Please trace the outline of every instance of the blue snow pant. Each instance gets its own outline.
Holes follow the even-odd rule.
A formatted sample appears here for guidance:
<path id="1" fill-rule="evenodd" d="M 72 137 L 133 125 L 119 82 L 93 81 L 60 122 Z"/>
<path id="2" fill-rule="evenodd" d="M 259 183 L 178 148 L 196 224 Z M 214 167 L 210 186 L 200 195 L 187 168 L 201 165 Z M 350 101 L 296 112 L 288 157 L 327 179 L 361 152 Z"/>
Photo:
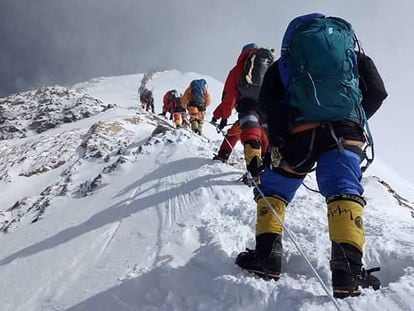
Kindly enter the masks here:
<path id="1" fill-rule="evenodd" d="M 317 162 L 316 171 L 316 176 L 320 193 L 326 198 L 331 196 L 348 194 L 361 196 L 363 192 L 363 188 L 360 182 L 362 177 L 362 173 L 360 168 L 361 156 L 353 151 L 344 149 L 343 153 L 337 149 L 333 149 L 323 153 Z M 260 183 L 259 187 L 265 196 L 278 196 L 289 202 L 293 199 L 295 193 L 304 180 L 305 175 L 301 175 L 285 174 L 280 171 L 274 171 L 267 167 L 260 177 Z M 254 194 L 256 198 L 259 194 L 258 189 L 254 189 Z"/>
<path id="2" fill-rule="evenodd" d="M 364 190 L 361 184 L 362 172 L 360 166 L 363 156 L 361 146 L 364 141 L 363 132 L 357 123 L 345 121 L 326 125 L 321 125 L 316 128 L 290 135 L 279 151 L 282 156 L 282 161 L 280 165 L 275 151 L 274 153 L 275 160 L 268 156 L 266 168 L 260 176 L 260 184 L 253 190 L 257 204 L 256 241 L 256 251 L 267 256 L 273 252 L 276 244 L 281 248 L 280 236 L 283 232 L 286 206 L 292 201 L 297 190 L 301 185 L 306 175 L 316 165 L 316 177 L 320 193 L 326 198 L 329 235 L 332 245 L 331 270 L 348 270 L 348 263 L 360 269 L 365 237 L 363 225 L 363 210 L 365 202 L 362 196 Z M 338 145 L 340 141 L 343 142 L 341 150 Z M 279 167 L 271 167 L 272 163 Z M 270 213 L 269 204 L 273 208 Z M 264 199 L 261 195 L 260 191 L 264 194 Z"/>
<path id="3" fill-rule="evenodd" d="M 360 167 L 363 155 L 361 145 L 365 141 L 363 129 L 359 123 L 349 120 L 344 120 L 319 125 L 318 127 L 289 135 L 280 150 L 282 157 L 282 165 L 275 169 L 266 168 L 260 177 L 261 181 L 260 188 L 266 195 L 276 195 L 288 202 L 292 200 L 296 191 L 302 183 L 305 176 L 316 164 L 316 176 L 320 192 L 325 198 L 340 195 L 354 195 L 361 196 L 363 192 L 361 184 L 362 173 Z M 288 167 L 298 174 L 288 173 L 282 167 Z M 342 142 L 342 150 L 339 150 L 338 141 Z M 257 189 L 254 196 L 258 196 Z"/>

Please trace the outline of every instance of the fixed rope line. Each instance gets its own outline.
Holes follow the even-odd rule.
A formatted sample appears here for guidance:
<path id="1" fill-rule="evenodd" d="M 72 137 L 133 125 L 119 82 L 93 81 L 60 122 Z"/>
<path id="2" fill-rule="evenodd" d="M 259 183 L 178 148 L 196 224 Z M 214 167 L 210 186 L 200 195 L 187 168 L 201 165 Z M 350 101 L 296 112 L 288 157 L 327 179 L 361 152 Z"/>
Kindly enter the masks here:
<path id="1" fill-rule="evenodd" d="M 228 140 L 226 136 L 227 136 L 223 129 L 219 129 L 216 123 L 210 121 L 206 121 L 211 124 L 216 128 L 217 132 L 222 134 L 229 147 L 231 148 L 231 150 L 229 158 L 230 158 L 231 154 L 232 154 L 234 149 L 232 145 L 229 140 Z M 227 126 L 230 126 L 236 124 L 234 123 L 230 124 L 225 125 Z M 235 135 L 231 135 L 229 136 L 233 136 Z"/>
<path id="2" fill-rule="evenodd" d="M 310 188 L 312 187 L 307 186 L 305 182 L 302 182 L 302 185 L 307 189 L 312 192 L 320 194 L 320 191 L 319 191 L 315 189 Z"/>
<path id="3" fill-rule="evenodd" d="M 256 188 L 260 195 L 263 199 L 270 210 L 274 215 L 277 219 L 281 225 L 283 229 L 287 234 L 290 239 L 295 246 L 298 251 L 305 260 L 318 280 L 324 290 L 336 308 L 337 310 L 341 311 L 341 309 L 338 303 L 333 297 L 326 285 L 308 258 L 302 250 L 296 241 L 293 235 L 287 227 L 285 226 L 280 217 L 267 199 L 264 194 L 258 186 L 254 178 L 251 178 L 255 188 Z"/>
<path id="4" fill-rule="evenodd" d="M 254 178 L 248 172 L 250 178 L 252 181 L 255 188 L 256 188 L 270 210 L 274 215 L 277 219 L 288 236 L 300 254 L 305 260 L 309 266 L 324 290 L 337 310 L 342 311 L 338 303 L 334 298 L 324 282 L 321 277 L 313 266 L 309 259 L 306 255 L 302 250 L 292 234 L 289 229 L 285 226 L 280 217 L 267 199 L 264 194 L 258 186 Z M 231 146 L 223 130 L 217 127 L 216 123 L 211 122 L 207 121 L 216 127 L 217 131 L 223 134 L 224 138 L 230 146 Z M 311 191 L 319 193 L 319 191 L 310 188 L 304 183 L 302 183 L 305 187 Z"/>

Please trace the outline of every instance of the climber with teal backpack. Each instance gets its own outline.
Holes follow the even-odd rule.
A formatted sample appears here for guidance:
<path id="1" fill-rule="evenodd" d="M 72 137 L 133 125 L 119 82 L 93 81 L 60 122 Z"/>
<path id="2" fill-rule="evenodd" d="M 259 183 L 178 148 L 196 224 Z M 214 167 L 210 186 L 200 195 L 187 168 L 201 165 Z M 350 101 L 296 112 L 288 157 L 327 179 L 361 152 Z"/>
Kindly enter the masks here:
<path id="1" fill-rule="evenodd" d="M 267 119 L 269 140 L 270 145 L 265 160 L 265 170 L 259 175 L 260 181 L 253 191 L 257 202 L 256 249 L 239 253 L 236 262 L 239 266 L 266 279 L 279 279 L 282 271 L 282 237 L 284 226 L 285 211 L 307 174 L 315 167 L 318 186 L 327 203 L 329 237 L 331 241 L 331 255 L 330 266 L 332 274 L 333 297 L 340 298 L 360 295 L 360 287 L 379 289 L 380 280 L 372 274 L 373 270 L 366 270 L 361 266 L 365 237 L 363 222 L 363 209 L 366 203 L 363 197 L 361 162 L 365 159 L 365 146 L 373 141 L 365 129 L 368 120 L 381 105 L 387 94 L 382 80 L 372 59 L 365 54 L 359 45 L 351 25 L 343 19 L 315 13 L 294 18 L 288 26 L 282 41 L 281 57 L 266 71 L 259 97 L 259 104 Z"/>

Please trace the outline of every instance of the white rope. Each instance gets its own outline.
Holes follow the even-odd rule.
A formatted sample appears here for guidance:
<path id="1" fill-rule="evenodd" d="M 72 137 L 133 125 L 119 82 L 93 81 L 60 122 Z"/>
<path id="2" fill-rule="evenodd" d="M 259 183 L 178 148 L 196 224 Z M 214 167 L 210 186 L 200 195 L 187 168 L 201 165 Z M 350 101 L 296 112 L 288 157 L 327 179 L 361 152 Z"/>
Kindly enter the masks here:
<path id="1" fill-rule="evenodd" d="M 226 136 L 227 136 L 223 129 L 219 129 L 217 124 L 210 121 L 206 121 L 211 124 L 216 128 L 217 132 L 221 133 L 223 135 L 224 139 L 227 143 L 231 149 L 229 158 L 228 159 L 229 162 L 231 156 L 232 156 L 234 149 L 234 148 L 230 142 L 227 138 Z M 227 124 L 229 125 L 233 125 L 234 123 L 232 124 Z"/>
<path id="2" fill-rule="evenodd" d="M 253 183 L 255 187 L 258 191 L 261 196 L 264 200 L 266 204 L 270 209 L 271 211 L 275 216 L 277 218 L 283 229 L 287 234 L 290 239 L 295 246 L 298 251 L 308 264 L 318 280 L 324 290 L 333 303 L 337 310 L 341 311 L 341 309 L 338 303 L 333 297 L 326 285 L 310 261 L 300 247 L 296 241 L 293 235 L 290 231 L 284 224 L 280 217 L 275 210 L 268 200 L 266 198 L 254 179 L 253 177 L 252 179 Z"/>
<path id="3" fill-rule="evenodd" d="M 250 172 L 249 174 L 251 179 L 255 187 L 258 191 L 268 207 L 269 207 L 271 211 L 279 221 L 283 229 L 287 234 L 298 251 L 305 260 L 309 266 L 324 290 L 338 311 L 342 311 L 337 301 L 333 297 L 331 293 L 322 279 L 308 258 L 302 250 L 296 241 L 293 235 L 287 227 L 285 226 L 280 217 L 266 198 L 261 190 L 258 186 L 254 178 L 251 177 Z M 214 124 L 210 122 L 223 134 L 224 138 L 231 147 L 231 145 L 227 139 L 225 133 L 221 130 Z"/>

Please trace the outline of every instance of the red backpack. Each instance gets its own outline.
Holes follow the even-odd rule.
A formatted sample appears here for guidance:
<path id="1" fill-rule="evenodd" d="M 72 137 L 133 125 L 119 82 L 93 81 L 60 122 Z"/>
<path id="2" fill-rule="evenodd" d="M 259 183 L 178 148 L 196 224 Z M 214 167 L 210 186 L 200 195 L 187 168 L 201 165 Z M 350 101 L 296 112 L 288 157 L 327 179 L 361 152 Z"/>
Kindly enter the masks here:
<path id="1" fill-rule="evenodd" d="M 168 109 L 168 110 L 172 111 L 176 108 L 181 106 L 181 95 L 178 91 L 174 90 L 171 90 L 166 93 L 166 102 L 164 103 Z"/>

